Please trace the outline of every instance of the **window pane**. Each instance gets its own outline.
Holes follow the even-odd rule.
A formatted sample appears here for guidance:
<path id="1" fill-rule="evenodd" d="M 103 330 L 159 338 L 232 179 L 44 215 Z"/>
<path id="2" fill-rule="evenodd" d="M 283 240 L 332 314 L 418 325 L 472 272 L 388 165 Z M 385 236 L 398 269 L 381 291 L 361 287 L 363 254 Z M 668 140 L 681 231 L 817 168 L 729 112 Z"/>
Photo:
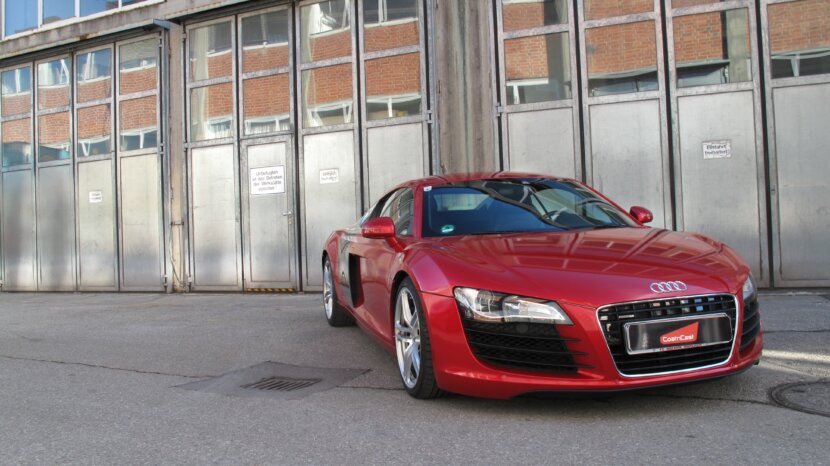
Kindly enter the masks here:
<path id="1" fill-rule="evenodd" d="M 419 14 L 416 0 L 367 0 L 364 4 L 364 48 L 366 52 L 371 52 L 419 44 Z"/>
<path id="2" fill-rule="evenodd" d="M 747 9 L 725 11 L 685 16 L 674 18 L 674 40 L 678 87 L 685 87 L 749 81 L 751 77 L 750 39 Z"/>
<path id="3" fill-rule="evenodd" d="M 288 130 L 290 129 L 290 115 L 289 80 L 288 73 L 245 80 L 243 84 L 244 114 L 244 135 L 258 134 Z"/>
<path id="4" fill-rule="evenodd" d="M 80 0 L 80 16 L 86 16 L 113 9 L 118 8 L 118 0 Z"/>
<path id="5" fill-rule="evenodd" d="M 76 60 L 76 85 L 77 93 L 76 100 L 80 103 L 109 98 L 111 95 L 111 84 L 112 66 L 111 57 L 112 53 L 109 48 L 100 50 L 78 54 Z"/>
<path id="6" fill-rule="evenodd" d="M 585 0 L 585 15 L 588 20 L 621 16 L 640 13 L 651 12 L 654 8 L 653 0 Z"/>
<path id="7" fill-rule="evenodd" d="M 769 5 L 769 28 L 772 59 L 772 76 L 778 78 L 830 73 L 830 27 L 827 22 L 830 17 L 830 0 L 806 0 L 795 2 Z"/>
<path id="8" fill-rule="evenodd" d="M 591 96 L 658 90 L 655 28 L 652 20 L 590 29 L 586 30 L 586 47 L 588 51 L 588 66 L 589 92 Z"/>
<path id="9" fill-rule="evenodd" d="M 37 97 L 39 110 L 56 108 L 68 106 L 70 102 L 69 84 L 70 72 L 70 65 L 68 57 L 43 63 L 38 65 L 38 74 L 37 78 L 38 86 L 38 92 Z"/>
<path id="10" fill-rule="evenodd" d="M 106 154 L 111 153 L 111 133 L 112 129 L 111 114 L 111 104 L 107 104 L 79 109 L 77 113 L 78 139 L 76 156 L 81 157 Z"/>
<path id="11" fill-rule="evenodd" d="M 367 116 L 369 120 L 374 120 L 417 115 L 421 113 L 421 88 L 420 57 L 419 53 L 406 54 L 366 61 L 366 80 Z"/>
<path id="12" fill-rule="evenodd" d="M 4 31 L 6 36 L 30 30 L 36 29 L 38 25 L 38 7 L 36 1 L 8 0 L 4 0 L 5 8 L 5 27 Z"/>
<path id="13" fill-rule="evenodd" d="M 289 17 L 286 9 L 242 18 L 243 73 L 272 69 L 287 66 L 289 62 Z"/>
<path id="14" fill-rule="evenodd" d="M 194 29 L 188 32 L 189 44 L 190 81 L 196 81 L 230 76 L 232 72 L 231 33 L 231 22 L 228 21 Z"/>
<path id="15" fill-rule="evenodd" d="M 30 164 L 32 160 L 32 143 L 31 139 L 32 125 L 32 121 L 30 117 L 23 119 L 11 121 L 2 123 L 2 163 L 3 167 L 22 164 Z"/>
<path id="16" fill-rule="evenodd" d="M 190 141 L 196 141 L 232 137 L 233 96 L 232 91 L 233 87 L 231 83 L 226 83 L 193 89 L 191 92 L 190 113 L 191 128 Z"/>
<path id="17" fill-rule="evenodd" d="M 119 81 L 119 93 L 123 95 L 157 89 L 157 71 L 158 39 L 153 38 L 120 46 L 119 68 L 120 72 Z"/>
<path id="18" fill-rule="evenodd" d="M 143 2 L 148 1 L 146 0 L 121 0 L 122 2 L 122 6 L 126 6 Z"/>
<path id="19" fill-rule="evenodd" d="M 43 24 L 54 22 L 73 17 L 75 16 L 75 4 L 74 0 L 42 0 L 43 4 Z M 33 0 L 28 1 L 34 3 Z"/>
<path id="20" fill-rule="evenodd" d="M 503 0 L 503 27 L 504 31 L 512 31 L 540 27 L 550 25 L 563 24 L 568 22 L 568 8 L 565 0 Z"/>
<path id="21" fill-rule="evenodd" d="M 315 127 L 347 123 L 352 123 L 352 64 L 343 64 L 327 67 L 302 71 L 303 112 L 304 118 L 304 128 Z"/>
<path id="22" fill-rule="evenodd" d="M 70 158 L 71 135 L 70 116 L 69 112 L 61 112 L 40 116 L 38 119 L 38 138 L 37 142 L 38 152 L 38 162 L 40 163 L 58 160 L 66 160 Z"/>
<path id="23" fill-rule="evenodd" d="M 568 99 L 572 97 L 571 80 L 569 38 L 568 33 L 560 33 L 527 37 L 505 41 L 505 56 L 507 81 L 506 85 L 507 101 L 509 105 L 521 104 Z"/>
<path id="24" fill-rule="evenodd" d="M 2 108 L 2 116 L 7 116 L 31 112 L 32 105 L 31 98 L 31 69 L 29 66 L 2 72 L 2 102 L 0 102 L 0 108 Z"/>
<path id="25" fill-rule="evenodd" d="M 350 18 L 351 4 L 350 0 L 327 0 L 322 2 L 301 7 L 301 37 L 302 63 L 351 56 L 351 45 Z"/>
<path id="26" fill-rule="evenodd" d="M 120 136 L 120 151 L 126 151 L 150 148 L 156 147 L 157 120 L 156 101 L 156 95 L 142 98 L 122 101 L 120 105 L 119 130 Z"/>

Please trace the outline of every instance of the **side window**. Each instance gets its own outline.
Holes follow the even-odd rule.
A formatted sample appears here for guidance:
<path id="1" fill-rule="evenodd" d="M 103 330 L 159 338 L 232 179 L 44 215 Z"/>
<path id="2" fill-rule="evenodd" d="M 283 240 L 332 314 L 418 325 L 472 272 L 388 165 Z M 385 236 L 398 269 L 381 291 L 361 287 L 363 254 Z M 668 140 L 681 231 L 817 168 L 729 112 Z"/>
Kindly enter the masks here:
<path id="1" fill-rule="evenodd" d="M 396 234 L 400 236 L 410 236 L 412 233 L 412 227 L 413 207 L 414 197 L 411 189 L 405 188 L 396 192 L 388 198 L 378 216 L 381 217 L 391 217 L 396 228 Z"/>
<path id="2" fill-rule="evenodd" d="M 361 226 L 368 220 L 384 216 L 389 216 L 388 212 L 391 207 L 392 202 L 402 191 L 401 189 L 397 191 L 391 192 L 382 198 L 365 213 L 358 222 Z"/>

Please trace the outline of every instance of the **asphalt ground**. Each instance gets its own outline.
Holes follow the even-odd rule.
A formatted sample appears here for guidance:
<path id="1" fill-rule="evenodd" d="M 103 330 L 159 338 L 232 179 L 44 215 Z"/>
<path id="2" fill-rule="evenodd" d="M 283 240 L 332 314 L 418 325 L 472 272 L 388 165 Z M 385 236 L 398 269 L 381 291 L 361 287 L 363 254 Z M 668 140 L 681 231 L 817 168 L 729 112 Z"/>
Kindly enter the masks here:
<path id="1" fill-rule="evenodd" d="M 708 383 L 597 398 L 526 398 L 498 401 L 452 396 L 430 401 L 413 400 L 402 390 L 393 357 L 356 328 L 330 328 L 323 319 L 319 295 L 190 294 L 186 295 L 124 294 L 1 294 L 0 299 L 0 464 L 520 464 L 830 464 L 830 417 L 778 406 L 770 395 L 777 386 L 802 382 L 830 382 L 830 298 L 816 294 L 763 294 L 761 300 L 766 348 L 761 364 L 742 374 Z M 235 396 L 183 387 L 267 361 L 291 365 L 357 370 L 357 376 L 342 385 L 298 399 Z M 795 391 L 820 406 L 828 406 L 826 383 L 816 392 Z"/>

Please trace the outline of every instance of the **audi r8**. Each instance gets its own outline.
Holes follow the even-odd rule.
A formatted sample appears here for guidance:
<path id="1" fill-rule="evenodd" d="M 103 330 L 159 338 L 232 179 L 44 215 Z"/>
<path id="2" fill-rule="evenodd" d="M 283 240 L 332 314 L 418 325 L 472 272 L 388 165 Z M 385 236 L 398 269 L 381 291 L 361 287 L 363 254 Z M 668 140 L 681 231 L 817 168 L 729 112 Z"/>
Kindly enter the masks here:
<path id="1" fill-rule="evenodd" d="M 415 398 L 430 398 L 448 392 L 480 397 L 507 398 L 531 392 L 566 391 L 619 391 L 713 379 L 741 372 L 759 361 L 763 344 L 757 292 L 748 266 L 731 247 L 700 234 L 645 227 L 654 217 L 646 208 L 634 206 L 627 212 L 588 185 L 575 180 L 538 175 L 500 172 L 489 174 L 437 176 L 403 183 L 386 194 L 353 226 L 332 232 L 322 254 L 324 312 L 329 325 L 338 326 L 357 324 L 395 355 L 403 386 Z"/>

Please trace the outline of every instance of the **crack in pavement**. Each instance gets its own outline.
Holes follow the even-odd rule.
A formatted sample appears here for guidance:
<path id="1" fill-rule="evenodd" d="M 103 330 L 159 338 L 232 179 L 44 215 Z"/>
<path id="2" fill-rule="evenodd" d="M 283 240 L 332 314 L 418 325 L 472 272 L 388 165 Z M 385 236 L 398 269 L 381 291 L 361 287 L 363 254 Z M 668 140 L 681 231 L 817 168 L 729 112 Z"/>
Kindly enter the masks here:
<path id="1" fill-rule="evenodd" d="M 85 363 L 53 360 L 0 355 L 0 358 L 11 360 L 37 362 L 58 364 L 65 365 L 81 366 L 83 367 L 103 369 L 126 372 L 141 374 L 169 376 L 196 379 L 215 377 L 210 375 L 189 375 L 177 374 L 153 371 L 147 371 L 114 367 Z"/>

